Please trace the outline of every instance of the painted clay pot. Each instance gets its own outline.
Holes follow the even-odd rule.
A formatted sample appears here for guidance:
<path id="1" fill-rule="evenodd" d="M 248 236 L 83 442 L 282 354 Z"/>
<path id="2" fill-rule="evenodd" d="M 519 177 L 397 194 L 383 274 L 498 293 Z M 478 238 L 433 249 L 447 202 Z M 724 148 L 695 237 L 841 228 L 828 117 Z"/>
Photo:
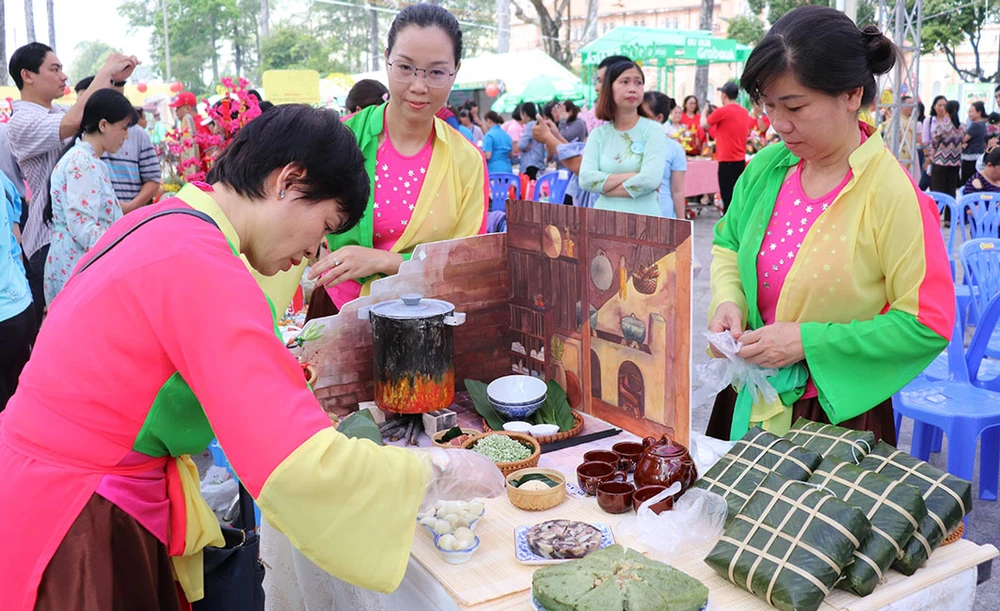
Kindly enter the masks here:
<path id="1" fill-rule="evenodd" d="M 643 440 L 644 451 L 635 468 L 634 478 L 637 488 L 653 485 L 669 486 L 675 482 L 681 482 L 681 491 L 675 498 L 679 498 L 697 479 L 697 470 L 687 448 L 669 439 L 664 434 L 659 441 L 650 436 Z"/>
<path id="2" fill-rule="evenodd" d="M 453 304 L 442 300 L 427 299 L 415 294 L 406 294 L 400 299 L 377 304 L 359 311 L 359 317 L 371 319 L 373 334 L 373 355 L 375 402 L 382 409 L 398 413 L 417 414 L 443 409 L 453 404 L 455 388 L 453 327 L 465 322 L 465 313 L 455 313 Z"/>

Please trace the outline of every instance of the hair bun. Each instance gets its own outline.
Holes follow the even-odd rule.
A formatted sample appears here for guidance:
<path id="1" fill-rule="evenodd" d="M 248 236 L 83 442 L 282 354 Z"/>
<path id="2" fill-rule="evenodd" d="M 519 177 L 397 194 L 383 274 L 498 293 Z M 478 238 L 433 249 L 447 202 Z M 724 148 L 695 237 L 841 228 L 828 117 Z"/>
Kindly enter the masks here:
<path id="1" fill-rule="evenodd" d="M 876 25 L 868 25 L 861 30 L 867 51 L 868 64 L 873 74 L 878 75 L 887 73 L 894 67 L 898 56 L 898 50 L 894 43 L 885 36 Z"/>

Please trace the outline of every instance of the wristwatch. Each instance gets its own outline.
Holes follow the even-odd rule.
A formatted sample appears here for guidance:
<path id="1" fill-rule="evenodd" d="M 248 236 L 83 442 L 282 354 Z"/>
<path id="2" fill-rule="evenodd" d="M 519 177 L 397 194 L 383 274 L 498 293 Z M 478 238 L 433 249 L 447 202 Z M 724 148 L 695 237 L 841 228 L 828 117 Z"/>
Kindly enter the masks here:
<path id="1" fill-rule="evenodd" d="M 123 87 L 127 84 L 127 80 L 117 81 L 112 78 L 110 82 L 113 87 Z"/>

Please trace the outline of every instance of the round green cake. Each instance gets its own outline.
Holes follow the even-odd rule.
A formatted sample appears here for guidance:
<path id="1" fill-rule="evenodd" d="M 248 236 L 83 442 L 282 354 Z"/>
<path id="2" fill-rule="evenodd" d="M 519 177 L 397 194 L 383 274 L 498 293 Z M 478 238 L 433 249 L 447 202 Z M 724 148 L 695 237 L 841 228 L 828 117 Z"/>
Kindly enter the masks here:
<path id="1" fill-rule="evenodd" d="M 670 566 L 618 545 L 613 545 L 592 553 L 581 559 L 543 568 L 534 573 L 532 590 L 535 600 L 548 611 L 700 611 L 708 599 L 708 588 L 701 582 Z"/>

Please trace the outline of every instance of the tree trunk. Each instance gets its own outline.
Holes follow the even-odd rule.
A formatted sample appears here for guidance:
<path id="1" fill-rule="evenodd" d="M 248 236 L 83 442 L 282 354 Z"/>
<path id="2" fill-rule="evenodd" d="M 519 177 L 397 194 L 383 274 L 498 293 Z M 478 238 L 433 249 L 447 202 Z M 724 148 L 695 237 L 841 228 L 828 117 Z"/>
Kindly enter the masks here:
<path id="1" fill-rule="evenodd" d="M 26 27 L 26 44 L 35 41 L 36 39 L 33 10 L 33 0 L 24 0 L 24 7 Z"/>
<path id="2" fill-rule="evenodd" d="M 260 34 L 261 38 L 266 39 L 269 35 L 269 4 L 268 0 L 261 0 L 260 14 L 259 16 Z"/>
<path id="3" fill-rule="evenodd" d="M 587 0 L 586 13 L 586 19 L 583 34 L 580 42 L 581 46 L 587 44 L 597 38 L 598 28 L 598 0 Z"/>
<path id="4" fill-rule="evenodd" d="M 379 70 L 379 51 L 378 20 L 377 12 L 372 8 L 369 12 L 369 40 L 370 68 L 373 72 Z"/>
<path id="5" fill-rule="evenodd" d="M 48 30 L 49 46 L 56 51 L 55 25 L 54 16 L 54 0 L 46 0 L 48 23 Z"/>
<path id="6" fill-rule="evenodd" d="M 696 69 L 695 92 L 701 106 L 705 106 L 709 100 L 708 95 L 708 77 L 709 67 L 708 63 L 699 64 Z M 701 7 L 699 29 L 712 33 L 712 24 L 714 9 L 714 0 L 702 0 Z"/>
<path id="7" fill-rule="evenodd" d="M 238 78 L 242 76 L 242 57 L 243 51 L 240 43 L 241 37 L 238 26 L 234 25 L 233 37 L 234 55 L 234 64 L 236 76 Z"/>
<path id="8" fill-rule="evenodd" d="M 216 24 L 214 16 L 213 16 L 211 24 L 211 35 L 210 37 L 212 58 L 212 83 L 213 87 L 219 82 L 218 59 L 217 39 Z"/>
<path id="9" fill-rule="evenodd" d="M 0 27 L 0 57 L 7 59 L 6 46 L 6 27 Z M 0 86 L 4 86 L 8 85 L 8 70 L 4 67 L 6 69 L 0 70 Z M 5 9 L 4 0 L 0 0 L 0 23 L 6 23 L 5 18 Z"/>
<path id="10" fill-rule="evenodd" d="M 497 52 L 502 54 L 509 52 L 510 36 L 511 0 L 496 0 L 496 7 L 498 18 L 497 24 L 498 26 L 498 41 Z"/>

